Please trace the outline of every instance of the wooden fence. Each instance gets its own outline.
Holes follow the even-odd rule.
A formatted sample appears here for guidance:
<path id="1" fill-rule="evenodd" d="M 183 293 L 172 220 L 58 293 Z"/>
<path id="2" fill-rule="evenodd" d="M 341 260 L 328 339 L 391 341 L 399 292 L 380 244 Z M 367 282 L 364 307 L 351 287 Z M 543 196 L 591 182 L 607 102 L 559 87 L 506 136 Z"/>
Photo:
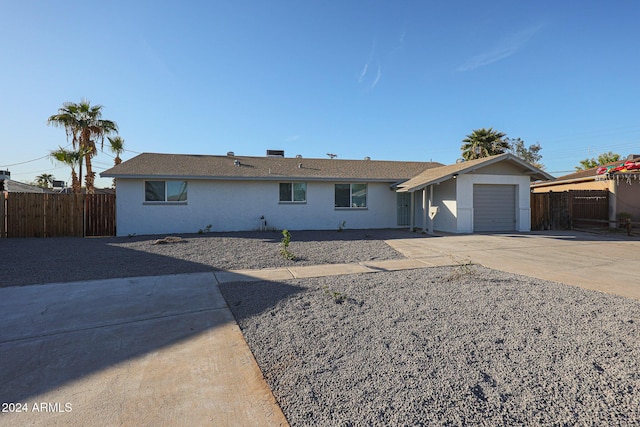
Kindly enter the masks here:
<path id="1" fill-rule="evenodd" d="M 85 195 L 61 194 L 23 193 L 8 193 L 0 202 L 0 237 L 58 237 L 115 236 L 115 194 L 91 194 Z"/>
<path id="2" fill-rule="evenodd" d="M 609 192 L 605 190 L 574 190 L 562 192 L 531 193 L 531 230 L 556 229 L 569 229 L 576 226 L 589 227 L 608 227 Z"/>

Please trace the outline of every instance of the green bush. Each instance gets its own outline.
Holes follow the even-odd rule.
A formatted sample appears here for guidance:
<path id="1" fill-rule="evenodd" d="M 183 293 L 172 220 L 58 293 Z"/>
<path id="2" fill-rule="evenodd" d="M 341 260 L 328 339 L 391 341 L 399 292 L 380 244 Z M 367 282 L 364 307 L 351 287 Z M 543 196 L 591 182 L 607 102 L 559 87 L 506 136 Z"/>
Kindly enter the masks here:
<path id="1" fill-rule="evenodd" d="M 289 260 L 293 260 L 295 259 L 295 255 L 289 250 L 289 246 L 291 239 L 291 233 L 286 229 L 285 228 L 282 232 L 283 237 L 280 244 L 280 253 L 282 257 Z"/>

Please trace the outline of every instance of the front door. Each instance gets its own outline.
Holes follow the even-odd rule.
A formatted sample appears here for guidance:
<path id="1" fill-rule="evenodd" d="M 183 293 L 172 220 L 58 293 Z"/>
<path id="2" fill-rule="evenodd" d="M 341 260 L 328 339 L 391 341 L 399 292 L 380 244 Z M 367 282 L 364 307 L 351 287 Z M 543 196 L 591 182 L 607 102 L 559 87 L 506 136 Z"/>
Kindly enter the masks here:
<path id="1" fill-rule="evenodd" d="M 397 193 L 397 226 L 410 226 L 410 219 L 411 197 L 411 193 L 406 192 L 402 193 Z"/>

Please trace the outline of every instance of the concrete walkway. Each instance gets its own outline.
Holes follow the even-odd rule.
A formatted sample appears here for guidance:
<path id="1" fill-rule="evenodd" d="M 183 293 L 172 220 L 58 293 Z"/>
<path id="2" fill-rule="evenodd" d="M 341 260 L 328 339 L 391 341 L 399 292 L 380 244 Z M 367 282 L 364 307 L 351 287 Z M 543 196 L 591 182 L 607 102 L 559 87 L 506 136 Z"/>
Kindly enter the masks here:
<path id="1" fill-rule="evenodd" d="M 435 253 L 430 256 L 424 256 L 417 259 L 413 258 L 371 261 L 349 264 L 331 264 L 295 267 L 287 267 L 264 269 L 235 270 L 214 272 L 219 283 L 223 283 L 243 281 L 257 281 L 262 280 L 277 281 L 294 279 L 364 273 L 371 273 L 385 271 L 392 271 L 451 265 L 456 265 L 455 259 L 440 253 Z"/>
<path id="2" fill-rule="evenodd" d="M 112 426 L 129 425 L 144 426 L 177 425 L 256 426 L 286 426 L 287 422 L 265 381 L 211 273 L 200 273 L 170 276 L 146 277 L 2 288 L 0 292 L 0 312 L 3 318 L 0 333 L 0 403 L 15 403 L 7 414 L 0 411 L 0 425 L 5 426 Z"/>

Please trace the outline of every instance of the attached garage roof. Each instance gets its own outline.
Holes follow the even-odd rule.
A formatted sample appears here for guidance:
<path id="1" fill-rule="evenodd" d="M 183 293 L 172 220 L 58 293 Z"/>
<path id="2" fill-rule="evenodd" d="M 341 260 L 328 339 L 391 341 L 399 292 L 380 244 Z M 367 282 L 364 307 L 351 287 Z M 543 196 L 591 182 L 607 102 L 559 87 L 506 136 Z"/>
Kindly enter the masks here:
<path id="1" fill-rule="evenodd" d="M 554 179 L 551 175 L 533 166 L 527 162 L 509 153 L 482 158 L 430 169 L 426 170 L 413 178 L 399 185 L 398 192 L 411 192 L 423 189 L 427 186 L 440 183 L 454 178 L 454 176 L 473 172 L 481 168 L 500 162 L 508 162 L 522 169 L 522 175 L 529 175 L 532 180 L 545 180 Z"/>
<path id="2" fill-rule="evenodd" d="M 358 160 L 269 157 L 227 156 L 172 154 L 143 153 L 101 173 L 102 177 L 128 178 L 235 179 L 239 180 L 262 179 L 282 180 L 282 178 L 312 180 L 361 180 L 387 182 L 396 182 L 406 180 L 421 173 L 426 170 L 444 165 L 434 162 Z"/>

